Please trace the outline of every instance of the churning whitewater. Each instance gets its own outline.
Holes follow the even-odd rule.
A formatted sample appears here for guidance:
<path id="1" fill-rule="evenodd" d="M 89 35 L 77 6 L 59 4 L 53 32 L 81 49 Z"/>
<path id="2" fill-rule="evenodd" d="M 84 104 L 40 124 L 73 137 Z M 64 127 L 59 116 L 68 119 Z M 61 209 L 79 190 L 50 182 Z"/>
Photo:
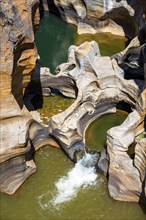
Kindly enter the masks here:
<path id="1" fill-rule="evenodd" d="M 75 198 L 80 190 L 86 188 L 86 187 L 95 185 L 97 182 L 97 175 L 96 170 L 94 166 L 95 161 L 97 156 L 86 153 L 83 157 L 83 158 L 79 160 L 71 170 L 70 169 L 66 176 L 61 177 L 55 184 L 56 190 L 55 194 L 53 195 L 53 199 L 50 201 L 46 203 L 41 202 L 45 199 L 42 197 L 46 197 L 47 195 L 45 194 L 40 196 L 39 199 L 39 203 L 41 207 L 41 208 L 46 209 L 50 205 L 56 208 L 57 207 L 62 204 L 71 200 Z"/>
<path id="2" fill-rule="evenodd" d="M 86 188 L 86 187 L 91 185 L 95 185 L 96 183 L 97 176 L 95 168 L 92 165 L 95 156 L 90 154 L 85 154 L 85 156 L 76 163 L 74 168 L 69 171 L 67 175 L 60 178 L 58 182 L 56 182 L 57 194 L 55 198 L 51 201 L 53 205 L 57 205 L 71 200 L 72 198 L 76 197 L 78 192 L 81 187 Z"/>

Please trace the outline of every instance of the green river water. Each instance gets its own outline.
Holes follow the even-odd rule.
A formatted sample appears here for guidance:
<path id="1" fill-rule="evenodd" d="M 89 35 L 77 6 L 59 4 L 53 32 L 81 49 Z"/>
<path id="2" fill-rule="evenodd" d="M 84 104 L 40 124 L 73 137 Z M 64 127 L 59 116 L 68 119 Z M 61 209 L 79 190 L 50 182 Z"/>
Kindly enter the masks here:
<path id="1" fill-rule="evenodd" d="M 146 216 L 144 211 L 145 207 L 136 203 L 114 201 L 109 195 L 107 188 L 107 179 L 99 174 L 95 185 L 80 189 L 77 196 L 70 201 L 62 204 L 58 207 L 54 207 L 50 202 L 56 193 L 55 182 L 61 177 L 67 174 L 68 171 L 74 167 L 74 165 L 64 154 L 61 150 L 48 146 L 39 150 L 36 154 L 34 159 L 37 166 L 37 172 L 30 177 L 18 190 L 14 195 L 10 196 L 0 193 L 0 220 L 39 220 L 43 219 L 50 220 L 102 220 L 145 220 Z M 76 29 L 72 25 L 68 25 L 54 16 L 46 13 L 41 23 L 41 25 L 36 35 L 36 42 L 41 59 L 42 65 L 50 67 L 53 74 L 56 66 L 59 64 L 66 61 L 68 46 L 72 44 L 79 44 L 83 39 L 82 37 L 76 36 Z M 100 150 L 106 146 L 106 131 L 110 128 L 121 124 L 128 114 L 119 110 L 116 114 L 108 114 L 91 123 L 86 132 L 86 143 L 89 148 Z M 58 113 L 66 108 L 73 103 L 74 100 L 58 96 L 44 97 L 44 108 L 39 110 L 45 123 L 46 123 L 51 116 Z M 98 36 L 90 36 L 90 39 L 97 38 L 101 49 L 101 54 L 110 55 L 124 48 L 126 40 L 109 34 L 102 34 Z M 83 37 L 89 39 L 89 35 Z M 111 49 L 108 50 L 109 43 Z"/>

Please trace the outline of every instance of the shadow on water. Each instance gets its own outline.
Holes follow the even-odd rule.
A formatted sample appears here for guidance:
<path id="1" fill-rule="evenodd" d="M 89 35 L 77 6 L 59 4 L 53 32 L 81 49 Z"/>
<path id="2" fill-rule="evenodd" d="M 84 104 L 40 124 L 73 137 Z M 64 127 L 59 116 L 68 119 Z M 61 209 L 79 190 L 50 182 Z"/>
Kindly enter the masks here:
<path id="1" fill-rule="evenodd" d="M 41 94 L 37 94 L 32 98 L 31 102 L 35 110 L 41 109 L 45 106 L 43 105 L 44 103 L 43 96 Z M 51 97 L 58 97 L 58 99 L 61 98 L 68 99 L 60 93 L 58 89 L 51 89 L 51 94 L 50 97 L 47 97 L 49 100 L 50 98 Z M 51 104 L 51 99 L 50 102 Z"/>
<path id="2" fill-rule="evenodd" d="M 34 77 L 32 73 L 31 78 L 31 79 L 28 85 L 25 90 L 24 99 L 25 106 L 26 106 L 29 111 L 37 110 L 38 109 L 43 107 L 43 96 L 41 83 L 40 76 L 40 67 L 38 64 L 37 69 L 36 71 L 35 69 L 35 75 Z M 34 102 L 33 100 L 34 98 Z M 35 77 L 35 80 L 34 78 Z"/>
<path id="3" fill-rule="evenodd" d="M 37 110 L 43 107 L 43 100 L 42 102 L 43 98 L 42 95 L 35 95 L 31 102 L 35 110 Z"/>
<path id="4" fill-rule="evenodd" d="M 41 19 L 44 15 L 44 9 L 43 0 L 39 0 L 40 2 L 39 7 L 40 17 Z"/>
<path id="5" fill-rule="evenodd" d="M 40 4 L 39 2 L 39 7 L 41 18 L 42 18 L 44 14 L 44 10 L 45 12 L 46 10 L 51 12 L 57 15 L 58 16 L 60 16 L 60 13 L 54 2 L 54 0 L 39 0 Z"/>
<path id="6" fill-rule="evenodd" d="M 50 72 L 53 74 L 57 74 L 55 72 L 56 67 L 62 63 L 66 62 L 67 58 L 67 53 L 69 46 L 73 44 L 74 40 L 74 35 L 76 31 L 76 29 L 73 25 L 69 25 L 67 24 L 56 16 L 52 14 L 47 11 L 44 11 L 44 16 L 42 20 L 39 28 L 35 35 L 35 40 L 38 51 L 40 58 L 41 65 L 50 68 Z"/>
<path id="7" fill-rule="evenodd" d="M 47 2 L 48 7 L 49 11 L 55 14 L 60 17 L 61 16 L 59 11 L 54 2 L 54 0 L 46 0 Z M 63 8 L 62 9 L 63 11 Z"/>

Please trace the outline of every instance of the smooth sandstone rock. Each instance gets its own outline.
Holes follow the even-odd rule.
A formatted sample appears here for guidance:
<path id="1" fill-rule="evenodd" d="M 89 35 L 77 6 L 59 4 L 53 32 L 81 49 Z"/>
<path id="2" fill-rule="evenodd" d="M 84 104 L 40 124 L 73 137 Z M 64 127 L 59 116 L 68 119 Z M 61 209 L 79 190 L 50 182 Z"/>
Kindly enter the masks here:
<path id="1" fill-rule="evenodd" d="M 128 156 L 127 151 L 131 143 L 137 140 L 137 135 L 144 131 L 144 122 L 146 97 L 143 80 L 126 80 L 124 71 L 118 64 L 118 60 L 116 56 L 112 58 L 108 57 L 101 57 L 98 45 L 94 42 L 86 42 L 78 47 L 72 46 L 69 49 L 68 62 L 57 67 L 57 76 L 52 76 L 47 68 L 37 68 L 27 89 L 31 95 L 37 91 L 35 91 L 38 81 L 41 82 L 42 89 L 45 93 L 50 93 L 50 88 L 58 88 L 63 95 L 70 97 L 76 97 L 75 101 L 68 109 L 52 118 L 49 123 L 49 127 L 44 127 L 33 119 L 31 114 L 27 111 L 23 102 L 24 91 L 30 80 L 30 75 L 34 69 L 37 57 L 34 41 L 33 31 L 38 25 L 39 20 L 38 11 L 38 0 L 20 2 L 8 0 L 2 2 L 2 21 L 1 25 L 3 37 L 1 63 L 1 73 L 2 79 L 0 87 L 1 97 L 1 123 L 2 131 L 0 156 L 1 162 L 0 166 L 1 174 L 0 183 L 1 191 L 12 195 L 17 189 L 30 175 L 36 171 L 36 167 L 33 161 L 33 155 L 34 151 L 47 144 L 62 148 L 73 161 L 75 157 L 76 152 L 84 150 L 85 146 L 84 141 L 84 134 L 87 127 L 94 119 L 99 117 L 104 114 L 116 111 L 116 106 L 119 101 L 124 101 L 130 104 L 132 110 L 125 122 L 121 125 L 108 131 L 107 150 L 110 158 L 109 171 L 109 181 L 108 186 L 111 196 L 118 200 L 131 201 L 144 201 L 146 197 L 145 176 L 145 170 L 146 146 L 144 138 L 137 141 L 134 160 Z M 113 23 L 118 20 L 120 14 L 122 22 L 120 23 L 123 29 L 123 18 L 125 16 L 132 28 L 129 33 L 124 29 L 125 33 L 131 37 L 135 36 L 143 25 L 145 21 L 142 9 L 138 1 L 134 6 L 135 1 L 123 1 L 108 1 L 103 8 L 102 1 L 98 1 L 99 6 L 96 1 L 73 1 L 68 5 L 69 1 L 59 1 L 55 0 L 54 5 L 56 4 L 61 16 L 67 21 L 81 26 L 83 31 L 83 26 L 90 31 L 98 31 L 103 28 L 109 28 L 109 24 L 113 24 L 112 31 L 117 26 Z M 142 62 L 143 67 L 145 66 L 145 45 L 140 43 L 138 37 L 131 42 L 128 48 L 118 56 L 120 61 L 123 62 L 127 53 L 133 45 L 144 49 L 140 49 L 144 55 Z M 31 97 L 27 105 L 31 107 Z M 136 16 L 139 11 L 140 17 Z M 141 1 L 144 7 L 145 2 Z M 13 130 L 15 127 L 15 135 Z"/>
<path id="2" fill-rule="evenodd" d="M 125 0 L 114 0 L 102 1 L 100 0 L 96 1 L 90 0 L 92 1 L 82 0 L 78 1 L 78 0 L 71 1 L 61 0 L 53 0 L 48 2 L 49 10 L 55 13 L 66 21 L 66 22 L 71 23 L 76 25 L 78 29 L 78 34 L 92 33 L 93 34 L 100 32 L 110 32 L 114 34 L 122 36 L 126 36 L 131 39 L 137 35 L 139 30 L 146 25 L 145 13 L 146 3 L 142 0 L 131 0 L 133 1 Z"/>
<path id="3" fill-rule="evenodd" d="M 33 118 L 26 108 L 23 102 L 23 98 L 24 90 L 30 80 L 30 75 L 36 66 L 37 53 L 34 42 L 34 31 L 39 25 L 39 0 L 25 1 L 10 0 L 8 1 L 1 1 L 1 16 L 0 31 L 2 35 L 1 38 L 0 72 L 0 124 L 1 130 L 0 141 L 1 145 L 0 150 L 0 189 L 1 191 L 12 195 L 17 189 L 30 175 L 36 171 L 36 167 L 31 157 L 30 159 L 31 163 L 26 161 L 25 155 L 32 150 L 29 142 L 28 135 L 29 127 L 33 120 Z"/>
<path id="4" fill-rule="evenodd" d="M 0 150 L 0 191 L 4 192 L 8 194 L 13 194 L 27 178 L 35 172 L 36 172 L 36 167 L 33 158 L 34 152 L 44 145 L 50 144 L 58 148 L 58 146 L 50 137 L 44 126 L 38 123 L 40 119 L 39 115 L 35 112 L 29 112 L 24 103 L 24 97 L 25 89 L 28 85 L 30 81 L 31 75 L 34 71 L 36 67 L 36 63 L 38 56 L 34 41 L 34 32 L 38 27 L 40 18 L 39 9 L 39 0 L 34 0 L 30 1 L 26 0 L 20 1 L 1 1 L 1 22 L 0 26 L 2 35 L 1 41 L 0 72 L 0 116 L 0 125 L 1 129 L 0 142 L 1 143 Z"/>
<path id="5" fill-rule="evenodd" d="M 114 107 L 117 102 L 125 98 L 126 102 L 129 102 L 133 107 L 135 103 L 132 101 L 137 99 L 139 91 L 137 84 L 136 85 L 132 79 L 128 81 L 123 79 L 124 74 L 123 69 L 119 68 L 115 60 L 112 60 L 108 57 L 101 57 L 99 51 L 97 44 L 93 41 L 90 43 L 86 42 L 78 47 L 72 46 L 69 49 L 69 54 L 68 63 L 63 64 L 58 67 L 60 71 L 57 76 L 52 76 L 53 79 L 64 77 L 64 81 L 69 77 L 74 80 L 78 92 L 76 101 L 73 104 L 67 111 L 70 113 L 74 109 L 75 114 L 69 117 L 69 122 L 64 123 L 64 115 L 67 116 L 66 111 L 59 114 L 59 115 L 52 117 L 52 120 L 55 122 L 58 118 L 61 124 L 61 117 L 64 124 L 67 125 L 62 126 L 61 133 L 65 129 L 64 134 L 70 123 L 73 130 L 77 124 L 81 124 L 75 121 L 85 114 L 93 115 L 97 105 L 102 106 L 103 110 L 106 109 L 104 101 L 107 99 L 108 104 Z M 62 88 L 60 89 L 59 85 L 56 79 L 56 84 L 62 93 Z M 69 68 L 75 64 L 73 69 Z M 67 88 L 68 83 L 63 86 Z M 74 84 L 72 84 L 72 88 L 74 91 Z M 129 94 L 129 96 L 125 96 L 125 94 Z M 66 139 L 68 139 L 68 135 L 66 135 Z M 78 110 L 78 107 L 82 109 Z M 59 128 L 56 130 L 61 130 Z M 65 140 L 65 135 L 63 135 Z M 69 147 L 70 145 L 68 141 Z"/>
<path id="6" fill-rule="evenodd" d="M 138 100 L 143 99 L 143 105 L 140 112 L 137 103 L 136 108 L 132 113 L 131 112 L 125 121 L 121 126 L 115 127 L 109 130 L 108 133 L 107 139 L 108 153 L 110 158 L 109 171 L 109 181 L 108 186 L 110 194 L 113 198 L 118 200 L 125 201 L 134 201 L 139 202 L 141 199 L 146 200 L 146 194 L 142 192 L 146 190 L 146 186 L 143 184 L 145 180 L 145 171 L 146 165 L 145 161 L 146 157 L 146 143 L 144 139 L 140 140 L 137 144 L 135 148 L 135 155 L 134 160 L 130 158 L 127 152 L 129 147 L 134 141 L 136 136 L 144 130 L 144 117 L 146 114 L 146 106 L 144 103 L 146 103 L 146 89 L 140 96 Z M 141 148 L 139 147 L 141 142 Z"/>
<path id="7" fill-rule="evenodd" d="M 146 90 L 144 89 L 144 81 L 124 80 L 124 72 L 118 65 L 116 60 L 109 57 L 101 57 L 97 43 L 93 41 L 91 42 L 86 42 L 78 47 L 72 45 L 69 49 L 68 58 L 68 62 L 57 67 L 58 74 L 55 76 L 51 76 L 51 82 L 53 82 L 53 86 L 65 95 L 64 91 L 70 86 L 70 91 L 77 90 L 75 102 L 66 110 L 52 117 L 52 118 L 49 122 L 49 133 L 51 136 L 68 155 L 72 160 L 76 160 L 76 153 L 84 150 L 85 146 L 84 141 L 84 134 L 87 127 L 92 121 L 104 114 L 116 111 L 116 106 L 119 101 L 124 101 L 132 106 L 132 111 L 122 125 L 111 129 L 108 131 L 107 142 L 107 150 L 110 159 L 109 168 L 109 180 L 108 187 L 111 196 L 117 200 L 132 201 L 138 202 L 140 200 L 145 200 L 145 195 L 142 190 L 146 191 L 143 185 L 145 174 L 145 167 L 146 145 L 142 142 L 143 149 L 137 146 L 135 149 L 135 159 L 130 158 L 127 152 L 129 147 L 136 139 L 139 134 L 144 131 L 144 119 L 146 112 L 145 106 L 146 100 Z M 75 83 L 69 84 L 69 78 Z M 39 71 L 44 74 L 44 69 L 43 68 Z M 45 69 L 49 76 L 50 75 L 49 70 Z M 64 84 L 60 80 L 62 76 Z M 74 94 L 69 92 L 67 96 Z M 139 86 L 138 82 L 143 85 L 143 86 Z M 48 80 L 48 86 L 50 85 Z"/>

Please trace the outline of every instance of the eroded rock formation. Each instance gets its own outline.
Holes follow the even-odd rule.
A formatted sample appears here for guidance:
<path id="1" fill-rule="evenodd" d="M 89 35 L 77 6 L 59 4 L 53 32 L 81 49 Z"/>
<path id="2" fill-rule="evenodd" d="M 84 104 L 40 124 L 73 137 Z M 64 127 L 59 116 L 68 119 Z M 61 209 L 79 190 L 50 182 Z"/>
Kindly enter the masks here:
<path id="1" fill-rule="evenodd" d="M 119 101 L 124 101 L 130 104 L 132 111 L 124 123 L 120 126 L 112 128 L 108 131 L 107 142 L 107 150 L 110 159 L 109 168 L 109 181 L 108 186 L 111 196 L 118 200 L 133 201 L 145 200 L 145 188 L 144 184 L 145 178 L 145 170 L 146 166 L 145 162 L 146 156 L 146 139 L 137 140 L 137 136 L 144 131 L 144 119 L 146 112 L 146 91 L 144 88 L 144 79 L 126 80 L 124 71 L 119 67 L 115 58 L 105 57 L 101 57 L 97 43 L 93 41 L 91 42 L 86 42 L 78 47 L 72 45 L 69 49 L 68 62 L 57 67 L 58 74 L 54 76 L 50 74 L 48 68 L 41 68 L 40 71 L 42 85 L 52 88 L 58 88 L 61 93 L 69 97 L 77 96 L 75 101 L 68 109 L 61 113 L 52 117 L 52 118 L 49 122 L 49 133 L 52 137 L 66 153 L 71 159 L 75 161 L 77 152 L 84 150 L 85 146 L 84 134 L 87 127 L 92 121 L 104 114 L 116 112 L 116 106 Z M 135 150 L 135 156 L 133 160 L 127 153 L 129 147 L 134 141 L 138 141 Z M 125 54 L 129 50 L 129 46 L 119 57 Z M 48 80 L 44 81 L 47 75 Z M 136 43 L 140 45 L 140 41 Z"/>
<path id="2" fill-rule="evenodd" d="M 49 10 L 61 16 L 66 22 L 71 23 L 77 25 L 79 34 L 89 33 L 104 32 L 110 32 L 114 34 L 125 36 L 132 38 L 138 34 L 139 28 L 141 29 L 144 26 L 146 21 L 144 16 L 146 4 L 143 0 L 110 0 L 106 1 L 106 0 L 102 1 L 100 0 L 96 1 L 78 0 L 71 1 L 61 0 L 52 0 L 48 2 Z"/>
<path id="3" fill-rule="evenodd" d="M 146 173 L 145 174 L 146 168 L 146 137 L 136 141 L 136 137 L 139 133 L 139 131 L 143 131 L 144 127 L 144 118 L 146 114 L 146 88 L 140 95 L 136 103 L 135 109 L 129 115 L 125 121 L 121 126 L 115 127 L 108 131 L 107 141 L 108 151 L 110 157 L 109 172 L 109 181 L 108 186 L 110 194 L 113 198 L 123 201 L 135 201 L 144 200 L 146 203 L 146 187 L 145 183 Z M 127 153 L 130 146 L 134 141 L 136 142 L 135 151 L 135 155 L 134 159 L 130 158 Z"/>
<path id="4" fill-rule="evenodd" d="M 136 83 L 132 81 L 127 81 L 122 78 L 124 74 L 123 70 L 119 68 L 115 60 L 111 61 L 110 57 L 101 57 L 97 44 L 94 41 L 90 43 L 87 42 L 78 47 L 71 46 L 69 50 L 69 62 L 61 65 L 56 69 L 61 70 L 55 78 L 59 78 L 64 76 L 64 82 L 66 77 L 69 77 L 75 81 L 78 92 L 77 98 L 73 105 L 70 108 L 56 116 L 54 116 L 50 122 L 50 133 L 56 137 L 63 146 L 64 144 L 64 148 L 70 151 L 69 155 L 72 159 L 75 151 L 74 144 L 75 143 L 82 140 L 83 134 L 86 127 L 91 121 L 92 117 L 94 119 L 100 115 L 104 114 L 111 111 L 111 112 L 115 110 L 116 103 L 123 100 L 129 103 L 133 106 L 135 105 L 134 101 L 138 98 L 139 93 L 139 89 Z M 61 93 L 63 91 L 60 89 Z M 73 69 L 71 68 L 73 65 Z"/>
<path id="5" fill-rule="evenodd" d="M 41 93 L 50 94 L 52 88 L 57 88 L 63 95 L 76 98 L 75 102 L 65 111 L 52 117 L 47 128 L 34 121 L 32 116 L 25 107 L 23 100 L 23 96 L 30 79 L 30 74 L 34 72 L 35 64 L 36 66 L 37 55 L 34 43 L 34 31 L 39 22 L 39 5 L 37 0 L 29 1 L 14 1 L 10 0 L 1 2 L 1 18 L 2 38 L 1 61 L 1 87 L 0 85 L 1 99 L 0 103 L 1 111 L 1 129 L 0 174 L 1 172 L 0 185 L 1 191 L 12 195 L 16 190 L 32 173 L 36 171 L 36 167 L 32 158 L 34 151 L 49 143 L 57 147 L 61 147 L 71 159 L 75 161 L 77 152 L 84 150 L 85 146 L 84 134 L 87 127 L 93 120 L 104 114 L 116 112 L 116 106 L 119 101 L 124 101 L 130 104 L 132 111 L 122 125 L 109 130 L 107 137 L 107 152 L 110 160 L 109 167 L 109 180 L 108 187 L 111 196 L 117 200 L 132 201 L 146 201 L 146 188 L 145 184 L 146 174 L 146 139 L 137 136 L 145 130 L 146 100 L 146 92 L 144 82 L 145 65 L 146 61 L 145 48 L 146 48 L 145 39 L 141 41 L 140 36 L 136 37 L 126 49 L 120 53 L 112 57 L 101 57 L 98 46 L 94 41 L 90 42 L 86 42 L 78 47 L 72 45 L 69 49 L 68 62 L 61 65 L 55 70 L 59 73 L 55 76 L 51 75 L 49 69 L 45 68 L 37 68 L 27 89 L 27 93 L 36 93 L 36 85 L 41 84 Z M 110 1 L 106 4 L 102 5 L 104 1 L 83 1 L 56 1 L 48 1 L 50 11 L 54 7 L 66 21 L 77 24 L 79 29 L 84 31 L 83 27 L 85 26 L 85 30 L 96 32 L 102 30 L 102 26 L 109 28 L 109 23 L 123 21 L 119 24 L 123 27 L 125 33 L 131 38 L 137 34 L 139 29 L 144 30 L 145 17 L 140 2 L 143 2 L 143 9 L 145 5 L 143 1 L 126 1 Z M 136 142 L 134 159 L 127 154 L 128 149 L 133 142 Z M 124 28 L 125 14 L 132 30 L 128 33 Z M 133 75 L 126 79 L 126 71 Z M 29 108 L 31 108 L 31 100 L 26 100 Z M 130 27 L 126 24 L 127 31 Z M 132 76 L 136 73 L 136 77 Z"/>
<path id="6" fill-rule="evenodd" d="M 28 132 L 29 126 L 33 120 L 32 116 L 25 107 L 23 101 L 23 96 L 24 90 L 30 80 L 30 73 L 34 70 L 37 58 L 37 54 L 34 42 L 34 30 L 39 26 L 39 1 L 35 0 L 29 1 L 25 0 L 21 1 L 13 0 L 1 1 L 0 18 L 1 45 L 0 68 L 0 118 L 1 120 L 0 125 L 1 129 L 0 142 L 1 143 L 0 150 L 0 187 L 1 191 L 11 194 L 19 187 L 26 178 L 36 171 L 36 167 L 32 159 L 33 158 L 26 159 L 27 152 L 31 151 L 31 145 L 28 139 Z"/>

